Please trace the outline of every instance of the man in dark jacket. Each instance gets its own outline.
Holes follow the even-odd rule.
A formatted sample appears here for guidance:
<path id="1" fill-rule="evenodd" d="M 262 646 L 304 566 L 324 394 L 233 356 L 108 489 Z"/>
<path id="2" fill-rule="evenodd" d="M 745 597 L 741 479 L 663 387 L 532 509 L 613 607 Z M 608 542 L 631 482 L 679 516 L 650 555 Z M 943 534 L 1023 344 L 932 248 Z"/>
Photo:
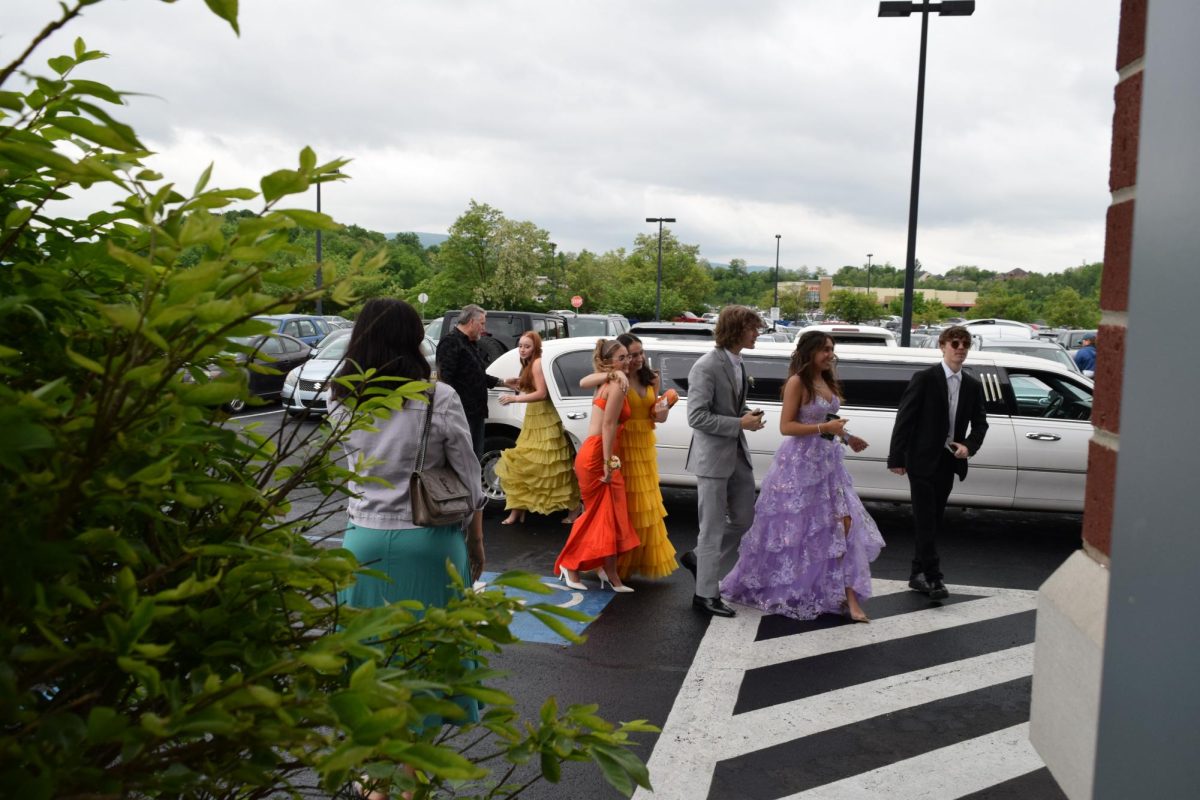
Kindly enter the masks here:
<path id="1" fill-rule="evenodd" d="M 456 325 L 438 343 L 436 354 L 438 380 L 449 384 L 458 393 L 469 424 L 473 447 L 478 457 L 482 457 L 485 420 L 487 416 L 488 389 L 500 384 L 499 379 L 486 373 L 484 361 L 476 343 L 486 331 L 486 313 L 480 306 L 471 304 L 461 310 Z"/>
<path id="2" fill-rule="evenodd" d="M 962 326 L 952 326 L 941 333 L 938 343 L 943 355 L 943 362 L 913 375 L 901 400 L 894 427 L 888 457 L 888 467 L 895 474 L 909 476 L 915 533 L 915 552 L 908 586 L 937 600 L 948 597 L 935 545 L 954 478 L 966 479 L 967 459 L 975 454 L 983 442 L 988 426 L 981 382 L 961 370 L 971 343 L 970 333 Z"/>

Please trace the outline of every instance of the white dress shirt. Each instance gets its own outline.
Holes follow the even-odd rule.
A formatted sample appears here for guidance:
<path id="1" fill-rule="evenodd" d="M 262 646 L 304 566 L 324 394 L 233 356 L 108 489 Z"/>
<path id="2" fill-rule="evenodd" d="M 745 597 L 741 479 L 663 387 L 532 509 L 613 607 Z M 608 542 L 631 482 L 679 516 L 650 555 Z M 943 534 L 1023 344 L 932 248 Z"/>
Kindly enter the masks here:
<path id="1" fill-rule="evenodd" d="M 948 444 L 954 441 L 954 434 L 957 408 L 961 386 L 961 371 L 953 371 L 943 360 L 942 365 L 946 377 L 949 408 L 949 428 L 946 442 Z"/>

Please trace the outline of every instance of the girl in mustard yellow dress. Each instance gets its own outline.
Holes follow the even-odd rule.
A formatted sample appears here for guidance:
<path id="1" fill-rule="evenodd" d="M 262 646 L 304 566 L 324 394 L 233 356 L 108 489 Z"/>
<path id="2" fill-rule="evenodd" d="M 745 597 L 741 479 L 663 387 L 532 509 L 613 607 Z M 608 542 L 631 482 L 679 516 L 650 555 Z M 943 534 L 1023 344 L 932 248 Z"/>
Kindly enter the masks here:
<path id="1" fill-rule="evenodd" d="M 667 515 L 659 485 L 654 427 L 667 419 L 670 404 L 667 397 L 658 398 L 659 376 L 647 366 L 642 341 L 635 335 L 626 332 L 616 338 L 627 348 L 628 356 L 625 373 L 628 383 L 627 401 L 631 412 L 619 444 L 618 454 L 623 465 L 628 511 L 640 542 L 638 547 L 619 555 L 617 570 L 622 579 L 638 573 L 651 579 L 665 577 L 677 568 L 675 549 L 669 540 L 664 520 Z M 607 374 L 594 373 L 581 380 L 581 386 L 588 387 L 598 385 L 609 378 Z"/>
<path id="2" fill-rule="evenodd" d="M 550 401 L 541 365 L 542 342 L 538 333 L 529 330 L 520 337 L 518 347 L 522 368 L 516 382 L 518 393 L 514 395 L 502 395 L 499 399 L 500 404 L 527 403 L 523 425 L 515 446 L 503 452 L 495 470 L 506 495 L 506 508 L 511 513 L 501 524 L 509 525 L 524 519 L 525 511 L 530 510 L 540 514 L 551 514 L 565 509 L 570 512 L 563 522 L 572 523 L 582 510 L 571 449 L 557 412 Z"/>

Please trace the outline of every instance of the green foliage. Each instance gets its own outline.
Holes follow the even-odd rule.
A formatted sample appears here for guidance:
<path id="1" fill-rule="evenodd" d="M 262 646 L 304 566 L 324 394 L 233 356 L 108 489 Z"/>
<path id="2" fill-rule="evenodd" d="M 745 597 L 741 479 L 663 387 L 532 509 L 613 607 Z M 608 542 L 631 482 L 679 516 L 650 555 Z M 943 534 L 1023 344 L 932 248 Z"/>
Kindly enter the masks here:
<path id="1" fill-rule="evenodd" d="M 489 687 L 488 655 L 513 640 L 508 625 L 522 607 L 559 631 L 556 617 L 579 618 L 576 612 L 465 589 L 451 567 L 462 597 L 443 608 L 422 609 L 413 603 L 363 610 L 341 607 L 334 594 L 364 572 L 350 552 L 309 543 L 304 533 L 340 510 L 355 472 L 337 460 L 345 435 L 391 413 L 424 384 L 375 389 L 328 427 L 287 426 L 272 435 L 228 419 L 214 406 L 247 393 L 230 338 L 263 330 L 252 317 L 313 302 L 316 264 L 298 242 L 315 230 L 364 238 L 322 214 L 282 204 L 318 182 L 342 179 L 343 159 L 322 163 L 305 147 L 295 168 L 273 171 L 255 190 L 209 188 L 209 169 L 187 190 L 158 176 L 132 129 L 112 118 L 104 106 L 121 103 L 121 92 L 74 76 L 76 66 L 103 56 L 77 39 L 72 53 L 48 60 L 55 77 L 34 77 L 23 92 L 4 85 L 16 72 L 0 72 L 0 445 L 0 500 L 8 511 L 0 602 L 0 795 L 7 797 L 175 797 L 248 798 L 298 794 L 296 781 L 310 771 L 330 793 L 362 774 L 418 797 L 487 793 L 509 779 L 487 771 L 536 761 L 538 774 L 557 781 L 563 762 L 591 760 L 620 791 L 650 784 L 645 768 L 628 750 L 630 732 L 653 730 L 642 721 L 615 726 L 597 717 L 593 706 L 544 707 L 537 721 L 519 721 L 509 696 Z M 352 306 L 356 282 L 378 274 L 389 257 L 385 242 L 372 253 L 334 251 L 323 276 L 329 301 Z M 123 200 L 82 219 L 47 214 L 46 204 L 99 183 L 121 190 Z M 476 697 L 489 705 L 480 724 L 441 728 L 428 720 L 459 718 L 453 696 Z M 493 583 L 539 591 L 535 577 L 509 574 Z M 209 6 L 236 28 L 235 0 L 209 0 Z M 235 202 L 254 203 L 256 210 L 217 215 Z M 214 361 L 227 369 L 215 379 L 202 367 Z M 316 501 L 306 511 L 292 506 L 302 496 Z M 487 796 L 510 796 L 519 788 L 509 786 Z"/>
<path id="2" fill-rule="evenodd" d="M 1069 328 L 1096 328 L 1099 324 L 1101 315 L 1098 302 L 1094 297 L 1084 298 L 1074 288 L 1065 287 L 1060 289 L 1044 302 L 1042 309 L 1044 318 L 1051 326 Z"/>
<path id="3" fill-rule="evenodd" d="M 927 299 L 923 292 L 914 292 L 913 299 L 913 322 L 920 324 L 929 325 L 936 324 L 954 315 L 953 311 L 945 306 L 941 301 L 935 298 Z M 887 313 L 898 316 L 903 314 L 903 297 L 896 297 L 887 305 Z"/>
<path id="4" fill-rule="evenodd" d="M 1001 318 L 1025 322 L 1032 321 L 1034 313 L 1033 306 L 1026 296 L 1017 292 L 1006 282 L 1000 282 L 988 286 L 978 297 L 976 306 L 968 313 L 968 317 L 973 319 L 986 318 Z"/>
<path id="5" fill-rule="evenodd" d="M 869 294 L 844 290 L 833 291 L 824 306 L 826 314 L 835 318 L 854 323 L 864 322 L 878 318 L 882 310 L 874 293 Z"/>

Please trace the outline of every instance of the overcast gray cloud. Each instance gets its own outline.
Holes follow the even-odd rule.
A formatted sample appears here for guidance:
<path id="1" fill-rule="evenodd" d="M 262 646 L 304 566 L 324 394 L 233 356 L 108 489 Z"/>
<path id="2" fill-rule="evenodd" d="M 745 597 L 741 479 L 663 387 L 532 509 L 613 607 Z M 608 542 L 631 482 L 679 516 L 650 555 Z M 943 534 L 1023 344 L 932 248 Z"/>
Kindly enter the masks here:
<path id="1" fill-rule="evenodd" d="M 775 233 L 782 234 L 783 266 L 823 266 L 904 260 L 920 19 L 878 19 L 874 0 L 785 0 L 781 2 L 524 0 L 354 0 L 242 0 L 240 39 L 199 1 L 106 0 L 43 47 L 37 63 L 67 48 L 76 34 L 113 55 L 87 74 L 123 89 L 158 96 L 134 98 L 122 115 L 159 154 L 157 168 L 186 185 L 211 161 L 220 185 L 254 185 L 260 174 L 294 163 L 297 150 L 310 144 L 322 158 L 351 157 L 351 181 L 322 190 L 325 211 L 375 230 L 444 232 L 472 198 L 547 228 L 562 250 L 628 248 L 647 216 L 676 216 L 675 232 L 711 260 L 774 264 Z M 1057 270 L 1102 257 L 1119 0 L 979 0 L 974 17 L 931 19 L 918 257 L 934 273 L 963 263 L 999 269 Z M 23 0 L 0 11 L 0 58 L 6 63 L 58 9 L 52 0 Z"/>

